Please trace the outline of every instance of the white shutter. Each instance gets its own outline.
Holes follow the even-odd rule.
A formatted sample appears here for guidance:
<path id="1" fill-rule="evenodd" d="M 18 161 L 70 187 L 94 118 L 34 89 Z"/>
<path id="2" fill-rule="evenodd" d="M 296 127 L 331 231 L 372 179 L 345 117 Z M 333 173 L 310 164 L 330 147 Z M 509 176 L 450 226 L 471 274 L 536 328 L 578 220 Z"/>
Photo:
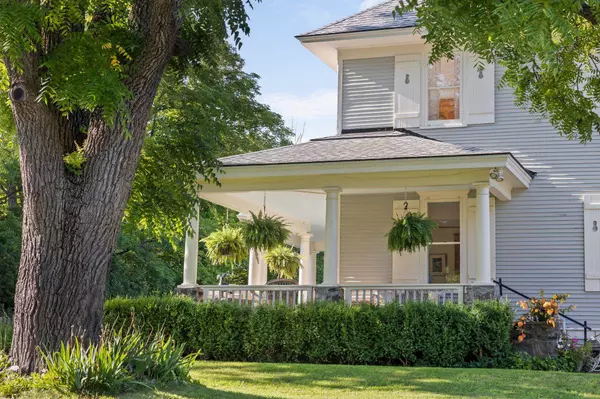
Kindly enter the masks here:
<path id="1" fill-rule="evenodd" d="M 395 72 L 395 118 L 396 120 L 395 127 L 400 128 L 419 127 L 420 122 L 421 92 L 421 66 L 420 55 L 416 54 L 414 55 L 405 55 L 396 57 Z"/>
<path id="2" fill-rule="evenodd" d="M 392 284 L 423 284 L 427 283 L 427 271 L 425 261 L 426 250 L 424 249 L 413 253 L 404 252 L 401 254 L 394 252 L 392 256 Z M 393 201 L 393 218 L 404 216 L 404 201 Z M 408 212 L 420 212 L 420 200 L 409 200 L 408 203 Z"/>
<path id="3" fill-rule="evenodd" d="M 478 59 L 476 55 L 465 54 L 466 62 L 463 75 L 464 81 L 464 97 L 466 101 L 465 107 L 467 111 L 467 124 L 475 124 L 494 123 L 495 119 L 494 111 L 495 103 L 495 64 L 485 64 L 485 68 L 481 71 L 477 70 L 476 63 Z"/>
<path id="4" fill-rule="evenodd" d="M 600 291 L 600 194 L 594 195 L 584 195 L 584 209 L 585 261 L 585 291 Z"/>

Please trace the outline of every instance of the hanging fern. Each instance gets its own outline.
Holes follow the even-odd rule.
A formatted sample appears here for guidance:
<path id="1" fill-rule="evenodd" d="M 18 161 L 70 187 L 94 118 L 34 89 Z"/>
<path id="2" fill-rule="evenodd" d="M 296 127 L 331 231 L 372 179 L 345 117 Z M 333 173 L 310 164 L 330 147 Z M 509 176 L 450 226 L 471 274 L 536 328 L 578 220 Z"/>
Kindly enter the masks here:
<path id="1" fill-rule="evenodd" d="M 401 252 L 406 251 L 412 254 L 421 248 L 426 247 L 432 243 L 432 231 L 438 226 L 436 222 L 432 220 L 422 213 L 414 213 L 410 212 L 401 218 L 394 218 L 394 224 L 391 230 L 386 236 L 388 239 L 388 249 L 393 252 Z"/>
<path id="2" fill-rule="evenodd" d="M 234 228 L 229 226 L 225 226 L 220 230 L 214 232 L 202 239 L 206 246 L 208 256 L 211 262 L 218 264 L 237 264 L 242 262 L 248 254 L 240 228 Z"/>
<path id="3" fill-rule="evenodd" d="M 284 244 L 289 237 L 290 233 L 285 222 L 280 217 L 268 215 L 260 211 L 257 215 L 251 212 L 252 220 L 242 223 L 242 233 L 247 247 L 260 251 L 267 251 Z"/>
<path id="4" fill-rule="evenodd" d="M 290 247 L 286 245 L 280 245 L 266 252 L 265 259 L 271 271 L 277 274 L 279 278 L 293 279 L 297 277 L 298 271 L 301 267 L 301 256 Z"/>

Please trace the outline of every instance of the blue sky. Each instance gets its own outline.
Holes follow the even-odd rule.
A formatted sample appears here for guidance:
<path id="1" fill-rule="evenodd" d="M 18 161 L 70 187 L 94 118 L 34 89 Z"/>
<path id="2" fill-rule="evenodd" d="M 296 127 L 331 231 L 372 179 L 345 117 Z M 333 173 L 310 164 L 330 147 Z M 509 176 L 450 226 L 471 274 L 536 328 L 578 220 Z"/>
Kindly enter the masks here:
<path id="1" fill-rule="evenodd" d="M 288 126 L 292 126 L 298 134 L 304 131 L 304 141 L 312 138 L 332 135 L 336 133 L 337 85 L 336 73 L 300 44 L 294 36 L 317 28 L 382 2 L 382 0 L 264 0 L 249 11 L 251 31 L 250 37 L 245 37 L 241 53 L 246 62 L 246 71 L 260 74 L 261 101 L 270 105 L 272 109 L 283 116 Z"/>

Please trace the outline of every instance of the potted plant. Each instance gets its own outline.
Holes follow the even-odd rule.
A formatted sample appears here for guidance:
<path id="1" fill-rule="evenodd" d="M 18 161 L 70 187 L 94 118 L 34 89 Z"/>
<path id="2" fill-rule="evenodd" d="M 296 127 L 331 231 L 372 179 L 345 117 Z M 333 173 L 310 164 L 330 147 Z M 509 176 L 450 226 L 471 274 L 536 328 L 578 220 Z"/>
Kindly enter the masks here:
<path id="1" fill-rule="evenodd" d="M 401 253 L 404 251 L 411 253 L 415 252 L 421 248 L 426 247 L 432 243 L 432 231 L 438 226 L 436 222 L 432 220 L 422 213 L 413 212 L 409 212 L 402 217 L 393 218 L 394 223 L 392 228 L 386 236 L 388 239 L 388 249 L 393 252 L 397 252 Z"/>
<path id="2" fill-rule="evenodd" d="M 560 313 L 565 313 L 575 309 L 575 305 L 561 308 L 570 294 L 555 294 L 550 298 L 546 298 L 542 289 L 539 298 L 533 297 L 527 300 L 517 302 L 518 306 L 527 311 L 513 324 L 517 333 L 517 343 L 519 348 L 533 356 L 555 356 L 557 353 L 557 345 L 560 335 L 558 326 Z"/>
<path id="3" fill-rule="evenodd" d="M 210 261 L 216 264 L 230 264 L 232 265 L 241 263 L 247 255 L 247 250 L 242 233 L 241 228 L 238 228 L 229 226 L 225 226 L 220 230 L 216 231 L 201 240 L 201 241 L 205 243 Z"/>
<path id="4" fill-rule="evenodd" d="M 285 245 L 280 245 L 266 252 L 265 259 L 270 270 L 277 274 L 278 278 L 293 279 L 297 277 L 298 271 L 301 267 L 301 257 L 292 247 Z"/>
<path id="5" fill-rule="evenodd" d="M 257 215 L 251 212 L 251 220 L 242 222 L 242 233 L 246 247 L 258 251 L 268 251 L 276 247 L 284 244 L 289 237 L 290 232 L 282 218 L 261 212 Z"/>

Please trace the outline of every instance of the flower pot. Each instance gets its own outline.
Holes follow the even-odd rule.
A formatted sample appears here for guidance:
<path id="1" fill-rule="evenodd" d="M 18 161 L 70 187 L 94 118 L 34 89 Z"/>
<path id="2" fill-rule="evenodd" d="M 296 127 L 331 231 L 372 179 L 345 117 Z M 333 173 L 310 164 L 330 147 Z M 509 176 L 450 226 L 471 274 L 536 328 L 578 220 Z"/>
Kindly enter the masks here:
<path id="1" fill-rule="evenodd" d="M 524 332 L 526 335 L 525 339 L 521 342 L 516 342 L 515 345 L 516 349 L 520 351 L 525 352 L 533 356 L 557 356 L 557 345 L 560 338 L 560 331 L 559 327 L 553 327 L 545 322 L 533 322 L 529 321 L 525 326 Z"/>

